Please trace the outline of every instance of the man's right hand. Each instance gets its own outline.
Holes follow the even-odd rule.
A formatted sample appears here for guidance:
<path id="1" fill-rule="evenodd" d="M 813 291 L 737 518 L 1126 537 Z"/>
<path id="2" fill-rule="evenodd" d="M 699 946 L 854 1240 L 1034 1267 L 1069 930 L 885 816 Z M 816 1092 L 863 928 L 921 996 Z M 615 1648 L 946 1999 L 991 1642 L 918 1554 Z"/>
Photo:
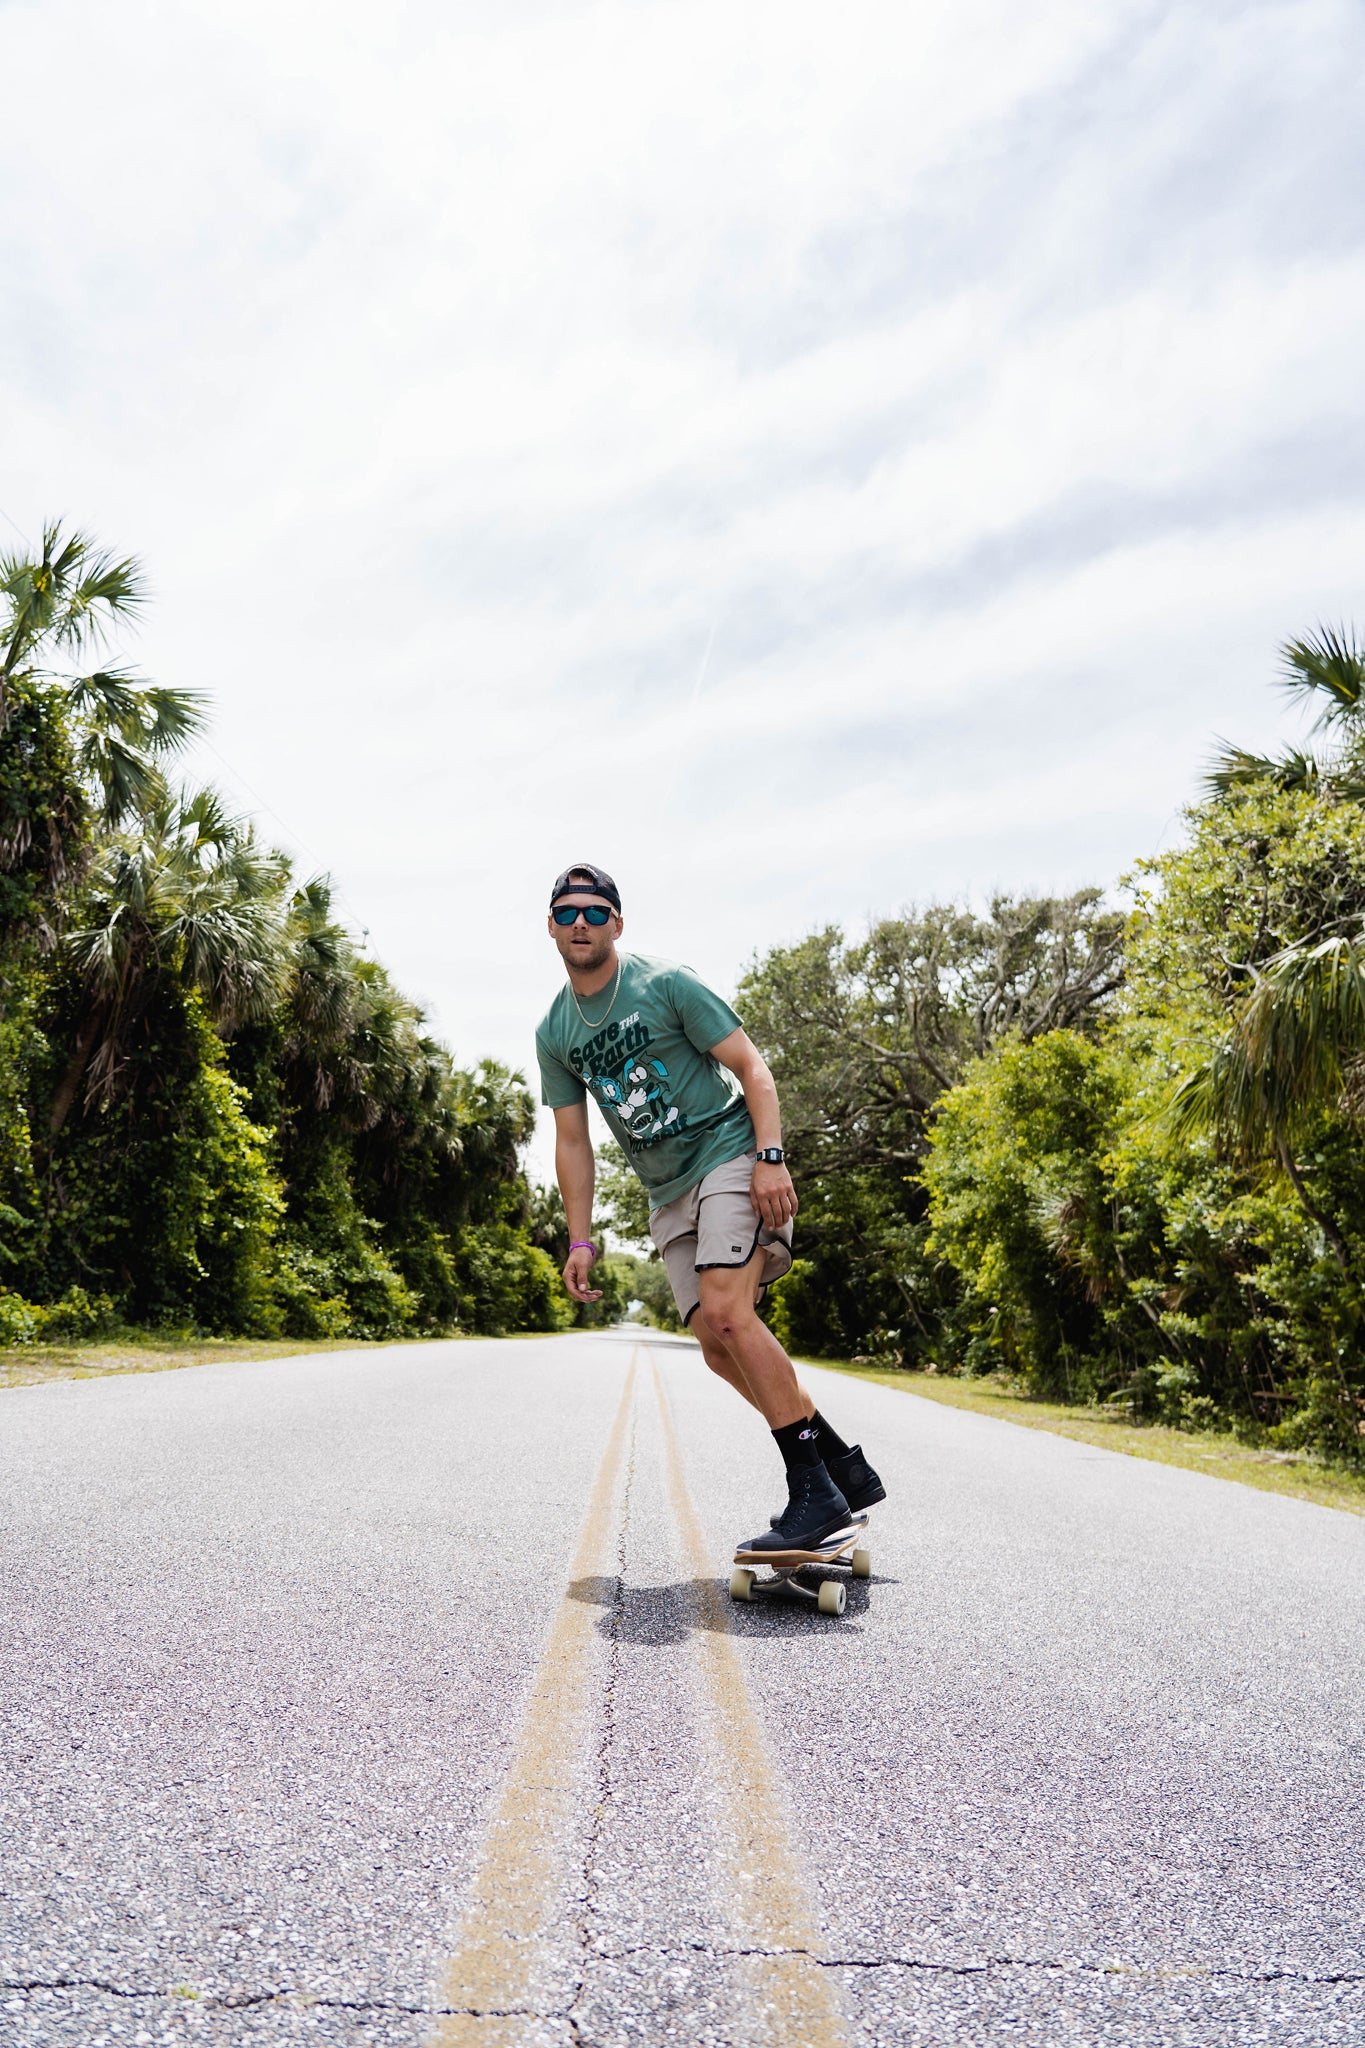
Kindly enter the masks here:
<path id="1" fill-rule="evenodd" d="M 576 1301 L 590 1303 L 601 1298 L 603 1290 L 593 1288 L 589 1285 L 594 1259 L 592 1251 L 584 1246 L 571 1250 L 562 1275 L 567 1290 Z"/>

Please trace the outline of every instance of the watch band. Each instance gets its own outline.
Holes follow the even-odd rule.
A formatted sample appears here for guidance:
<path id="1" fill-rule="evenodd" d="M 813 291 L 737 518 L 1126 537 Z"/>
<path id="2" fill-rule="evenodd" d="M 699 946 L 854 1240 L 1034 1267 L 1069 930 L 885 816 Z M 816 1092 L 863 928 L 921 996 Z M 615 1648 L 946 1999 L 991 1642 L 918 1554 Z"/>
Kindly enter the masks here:
<path id="1" fill-rule="evenodd" d="M 757 1162 L 774 1164 L 783 1163 L 785 1155 L 783 1149 L 779 1147 L 770 1147 L 757 1150 Z"/>

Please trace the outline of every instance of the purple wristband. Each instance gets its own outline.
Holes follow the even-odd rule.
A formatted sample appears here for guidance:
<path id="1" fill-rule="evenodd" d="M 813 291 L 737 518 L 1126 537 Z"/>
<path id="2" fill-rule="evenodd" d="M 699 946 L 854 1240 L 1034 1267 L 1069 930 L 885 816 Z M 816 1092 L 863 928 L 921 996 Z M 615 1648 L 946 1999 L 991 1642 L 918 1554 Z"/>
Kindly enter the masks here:
<path id="1" fill-rule="evenodd" d="M 570 1251 L 577 1249 L 588 1249 L 593 1252 L 594 1260 L 596 1255 L 594 1246 L 591 1241 L 573 1241 L 570 1246 Z"/>

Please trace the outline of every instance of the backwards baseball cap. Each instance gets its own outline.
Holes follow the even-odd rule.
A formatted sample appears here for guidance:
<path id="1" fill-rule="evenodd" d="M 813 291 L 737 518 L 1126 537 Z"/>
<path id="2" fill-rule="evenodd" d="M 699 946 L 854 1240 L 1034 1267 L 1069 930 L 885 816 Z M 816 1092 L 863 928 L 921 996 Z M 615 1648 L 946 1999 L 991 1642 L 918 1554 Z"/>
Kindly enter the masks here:
<path id="1" fill-rule="evenodd" d="M 550 902 L 551 909 L 562 896 L 579 893 L 593 893 L 607 899 L 620 914 L 621 901 L 617 885 L 606 871 L 590 863 L 581 862 L 573 864 L 558 877 L 553 887 Z M 580 877 L 587 880 L 573 879 Z"/>

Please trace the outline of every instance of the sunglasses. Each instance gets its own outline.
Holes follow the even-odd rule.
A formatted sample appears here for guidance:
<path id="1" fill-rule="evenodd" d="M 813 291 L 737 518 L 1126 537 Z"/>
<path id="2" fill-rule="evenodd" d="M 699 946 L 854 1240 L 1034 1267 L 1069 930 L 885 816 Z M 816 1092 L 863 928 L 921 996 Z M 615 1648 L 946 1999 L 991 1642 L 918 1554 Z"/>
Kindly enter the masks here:
<path id="1" fill-rule="evenodd" d="M 608 907 L 596 904 L 587 906 L 562 905 L 554 907 L 551 914 L 555 923 L 562 927 L 572 926 L 581 915 L 591 927 L 604 926 L 615 913 Z"/>

